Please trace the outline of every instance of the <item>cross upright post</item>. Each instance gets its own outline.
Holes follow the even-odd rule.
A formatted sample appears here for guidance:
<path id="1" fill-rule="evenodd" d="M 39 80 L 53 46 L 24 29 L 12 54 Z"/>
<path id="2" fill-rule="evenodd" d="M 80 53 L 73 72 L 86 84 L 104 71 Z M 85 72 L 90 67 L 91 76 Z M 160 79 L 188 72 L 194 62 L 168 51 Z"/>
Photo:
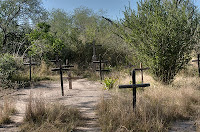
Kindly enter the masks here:
<path id="1" fill-rule="evenodd" d="M 110 71 L 106 69 L 102 69 L 102 65 L 103 63 L 107 63 L 107 61 L 103 61 L 101 57 L 101 53 L 99 56 L 99 61 L 93 61 L 93 63 L 98 63 L 99 65 L 99 69 L 95 70 L 100 72 L 100 76 L 101 82 L 103 80 L 103 76 L 102 72 L 106 72 Z"/>
<path id="2" fill-rule="evenodd" d="M 141 82 L 143 85 L 144 80 L 143 82 L 144 79 L 143 78 L 143 72 L 144 70 L 148 70 L 150 68 L 146 67 L 148 68 L 143 68 L 143 66 L 141 62 L 140 64 L 140 68 L 134 69 L 137 71 L 141 71 Z"/>
<path id="3" fill-rule="evenodd" d="M 95 45 L 95 40 L 93 40 L 92 45 L 93 52 L 92 61 L 93 62 L 97 60 L 96 53 L 96 47 L 101 47 L 103 45 Z M 96 66 L 94 62 L 93 64 L 93 70 L 95 71 L 96 70 Z"/>
<path id="4" fill-rule="evenodd" d="M 30 56 L 29 63 L 30 75 L 30 83 L 31 81 L 31 68 L 32 64 L 31 60 L 32 58 Z"/>
<path id="5" fill-rule="evenodd" d="M 37 65 L 37 63 L 33 62 L 32 61 L 32 57 L 30 55 L 29 59 L 29 63 L 24 63 L 24 65 L 29 65 L 29 79 L 31 83 L 32 80 L 32 65 Z"/>
<path id="6" fill-rule="evenodd" d="M 198 68 L 199 78 L 200 76 L 200 54 L 198 54 L 197 59 L 198 60 L 192 60 L 192 62 L 197 62 L 198 64 Z"/>
<path id="7" fill-rule="evenodd" d="M 132 88 L 133 90 L 133 110 L 135 110 L 136 106 L 136 98 L 137 100 L 136 95 L 136 88 L 141 87 L 148 87 L 151 85 L 148 83 L 136 84 L 136 71 L 137 70 L 133 69 L 132 74 L 132 85 L 119 85 L 119 88 Z"/>
<path id="8" fill-rule="evenodd" d="M 60 73 L 61 87 L 62 96 L 64 96 L 64 92 L 63 83 L 63 75 L 62 74 L 63 70 L 71 70 L 67 68 L 63 68 L 62 64 L 62 60 L 61 59 L 57 59 L 55 60 L 51 60 L 51 62 L 59 63 L 59 68 L 53 68 L 52 71 L 59 71 Z M 66 67 L 65 65 L 64 67 Z"/>
<path id="9" fill-rule="evenodd" d="M 69 89 L 72 89 L 72 76 L 70 71 L 68 74 L 69 87 Z"/>
<path id="10" fill-rule="evenodd" d="M 134 69 L 132 72 L 132 81 L 133 95 L 133 108 L 137 107 L 136 106 L 136 88 L 138 87 L 135 86 L 136 82 L 136 78 L 135 71 Z"/>
<path id="11" fill-rule="evenodd" d="M 77 79 L 81 79 L 81 77 L 73 77 L 70 71 L 69 71 L 67 79 L 68 79 L 69 83 L 69 89 L 72 89 L 72 81 Z"/>
<path id="12" fill-rule="evenodd" d="M 69 89 L 72 89 L 72 80 L 75 79 L 80 79 L 82 77 L 72 77 L 71 71 L 68 72 L 68 77 L 67 78 L 69 82 Z M 66 60 L 66 65 L 63 65 L 63 67 L 65 67 L 69 68 L 74 67 L 73 65 L 69 65 L 68 62 L 68 60 Z"/>
<path id="13" fill-rule="evenodd" d="M 99 56 L 99 60 L 100 64 L 99 62 L 100 67 L 98 68 L 100 68 L 99 73 L 100 71 L 100 76 L 101 80 L 103 80 L 102 71 L 102 66 L 101 55 Z"/>
<path id="14" fill-rule="evenodd" d="M 141 70 L 141 80 L 143 84 L 143 70 Z M 140 63 L 140 69 L 142 69 L 142 63 Z"/>
<path id="15" fill-rule="evenodd" d="M 62 69 L 61 59 L 59 59 L 59 65 L 60 69 L 59 67 L 60 74 L 61 86 L 62 93 L 62 96 L 64 96 L 63 82 Z"/>

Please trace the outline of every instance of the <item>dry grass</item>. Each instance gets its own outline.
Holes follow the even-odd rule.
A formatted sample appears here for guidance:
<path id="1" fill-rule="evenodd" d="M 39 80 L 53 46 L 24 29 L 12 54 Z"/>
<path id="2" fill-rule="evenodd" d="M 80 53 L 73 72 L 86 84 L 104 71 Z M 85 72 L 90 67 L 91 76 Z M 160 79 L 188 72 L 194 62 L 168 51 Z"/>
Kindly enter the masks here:
<path id="1" fill-rule="evenodd" d="M 80 112 L 76 109 L 67 107 L 62 105 L 58 103 L 56 104 L 52 104 L 48 103 L 44 100 L 40 98 L 38 99 L 33 99 L 31 96 L 27 105 L 25 115 L 24 121 L 21 127 L 21 131 L 28 132 L 57 132 L 55 131 L 63 132 L 70 131 L 74 129 L 78 126 L 82 124 L 82 118 Z"/>
<path id="2" fill-rule="evenodd" d="M 2 102 L 0 104 L 0 124 L 8 124 L 12 122 L 10 116 L 15 113 L 17 112 L 15 108 L 14 101 L 9 98 L 8 96 L 4 96 Z"/>
<path id="3" fill-rule="evenodd" d="M 173 121 L 178 120 L 193 120 L 199 121 L 200 113 L 200 85 L 199 78 L 195 77 L 177 77 L 174 83 L 169 86 L 163 85 L 159 83 L 154 81 L 151 77 L 145 75 L 145 82 L 150 82 L 151 86 L 143 91 L 141 90 L 137 90 L 137 106 L 135 114 L 132 108 L 132 94 L 131 90 L 126 90 L 115 95 L 110 99 L 102 99 L 100 103 L 98 104 L 97 108 L 99 117 L 99 121 L 101 125 L 101 127 L 104 132 L 121 131 L 167 131 Z M 121 80 L 122 84 L 127 84 L 130 80 L 126 78 L 126 79 Z M 197 124 L 197 130 L 199 130 L 199 123 L 195 123 Z"/>

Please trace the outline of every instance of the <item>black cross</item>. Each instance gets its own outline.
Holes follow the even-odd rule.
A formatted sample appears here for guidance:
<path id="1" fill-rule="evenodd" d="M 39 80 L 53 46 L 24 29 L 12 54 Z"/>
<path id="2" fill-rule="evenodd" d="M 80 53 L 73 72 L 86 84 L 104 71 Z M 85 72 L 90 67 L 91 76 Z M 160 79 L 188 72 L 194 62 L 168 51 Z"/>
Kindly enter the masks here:
<path id="1" fill-rule="evenodd" d="M 54 62 L 58 67 L 59 65 L 59 60 L 57 55 L 55 58 L 55 60 L 51 60 L 49 61 Z"/>
<path id="2" fill-rule="evenodd" d="M 95 45 L 95 39 L 92 44 L 93 51 L 92 62 L 93 62 L 97 60 L 96 53 L 96 47 L 101 47 L 103 45 Z M 94 62 L 93 64 L 93 70 L 95 71 L 96 70 L 96 66 Z"/>
<path id="3" fill-rule="evenodd" d="M 60 71 L 60 75 L 61 85 L 62 96 L 64 96 L 63 82 L 63 78 L 62 74 L 63 70 L 68 71 L 70 70 L 69 67 L 73 67 L 74 66 L 62 65 L 62 60 L 61 59 L 57 59 L 55 60 L 51 60 L 51 62 L 54 62 L 59 64 L 59 68 L 53 68 L 52 71 Z M 68 68 L 63 68 L 66 67 Z"/>
<path id="4" fill-rule="evenodd" d="M 200 54 L 198 54 L 197 60 L 192 60 L 192 62 L 197 62 L 198 64 L 198 68 L 199 76 L 200 78 Z"/>
<path id="5" fill-rule="evenodd" d="M 103 76 L 102 72 L 108 72 L 110 70 L 102 69 L 102 65 L 103 63 L 107 63 L 109 61 L 103 61 L 101 57 L 101 55 L 99 55 L 99 61 L 93 61 L 93 63 L 99 63 L 99 69 L 95 71 L 99 71 L 100 73 L 101 82 L 103 80 Z"/>
<path id="6" fill-rule="evenodd" d="M 136 88 L 141 87 L 148 87 L 151 85 L 149 83 L 137 84 L 136 83 L 136 74 L 135 73 L 137 69 L 133 69 L 132 76 L 132 85 L 119 85 L 119 88 L 133 88 L 133 110 L 135 110 L 136 104 Z"/>
<path id="7" fill-rule="evenodd" d="M 150 68 L 146 67 L 148 68 L 143 68 L 143 66 L 141 62 L 140 64 L 140 68 L 139 69 L 135 69 L 135 71 L 138 71 L 136 70 L 141 71 L 141 82 L 143 85 L 143 72 L 144 70 L 148 70 Z"/>
<path id="8" fill-rule="evenodd" d="M 30 73 L 29 74 L 29 79 L 31 83 L 32 78 L 31 80 L 32 76 L 31 73 L 32 65 L 37 65 L 37 63 L 33 62 L 32 61 L 32 57 L 29 57 L 29 63 L 24 63 L 24 65 L 29 65 L 29 69 Z"/>

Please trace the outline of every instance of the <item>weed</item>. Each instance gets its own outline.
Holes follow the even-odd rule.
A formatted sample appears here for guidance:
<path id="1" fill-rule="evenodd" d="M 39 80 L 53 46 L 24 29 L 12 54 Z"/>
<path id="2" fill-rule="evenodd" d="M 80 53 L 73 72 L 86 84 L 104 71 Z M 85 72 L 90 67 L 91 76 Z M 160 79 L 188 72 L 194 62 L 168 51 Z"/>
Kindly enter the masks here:
<path id="1" fill-rule="evenodd" d="M 107 78 L 106 77 L 103 81 L 105 88 L 106 89 L 108 90 L 113 88 L 114 84 L 115 83 L 117 79 Z"/>

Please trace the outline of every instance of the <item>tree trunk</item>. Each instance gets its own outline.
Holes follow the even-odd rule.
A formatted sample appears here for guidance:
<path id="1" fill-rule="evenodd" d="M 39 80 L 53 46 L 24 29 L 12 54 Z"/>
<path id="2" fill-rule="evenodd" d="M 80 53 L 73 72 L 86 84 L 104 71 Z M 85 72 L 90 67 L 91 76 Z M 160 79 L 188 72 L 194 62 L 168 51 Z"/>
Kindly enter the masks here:
<path id="1" fill-rule="evenodd" d="M 2 47 L 2 52 L 5 53 L 6 51 L 6 47 L 7 39 L 7 35 L 4 31 L 3 36 L 2 46 L 1 49 Z"/>

